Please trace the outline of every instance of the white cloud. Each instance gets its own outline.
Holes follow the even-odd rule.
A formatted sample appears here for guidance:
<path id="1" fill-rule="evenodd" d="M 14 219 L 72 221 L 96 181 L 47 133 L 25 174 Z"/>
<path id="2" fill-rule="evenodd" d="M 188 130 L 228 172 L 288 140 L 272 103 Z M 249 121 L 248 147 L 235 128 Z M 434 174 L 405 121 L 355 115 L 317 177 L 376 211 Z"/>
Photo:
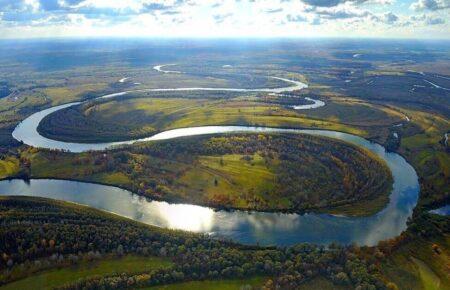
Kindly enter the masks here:
<path id="1" fill-rule="evenodd" d="M 95 36 L 103 35 L 108 36 L 221 36 L 227 37 L 252 36 L 266 37 L 279 36 L 379 36 L 405 37 L 418 36 L 422 28 L 427 30 L 424 37 L 450 37 L 447 14 L 428 16 L 421 20 L 411 18 L 416 13 L 405 8 L 399 9 L 400 5 L 392 0 L 314 0 L 297 1 L 261 0 L 257 1 L 245 0 L 238 1 L 234 0 L 209 1 L 203 0 L 123 0 L 119 1 L 103 0 L 0 0 L 0 37 L 34 36 L 38 35 Z M 444 7 L 444 0 L 416 0 L 421 3 L 425 1 L 441 1 L 435 5 L 428 3 L 420 5 L 430 10 L 434 7 Z M 414 25 L 415 35 L 412 27 L 408 27 L 408 22 Z"/>
<path id="2" fill-rule="evenodd" d="M 414 10 L 418 11 L 425 10 L 430 10 L 434 11 L 439 10 L 446 9 L 450 8 L 450 0 L 418 0 L 418 1 L 411 4 L 411 8 Z"/>

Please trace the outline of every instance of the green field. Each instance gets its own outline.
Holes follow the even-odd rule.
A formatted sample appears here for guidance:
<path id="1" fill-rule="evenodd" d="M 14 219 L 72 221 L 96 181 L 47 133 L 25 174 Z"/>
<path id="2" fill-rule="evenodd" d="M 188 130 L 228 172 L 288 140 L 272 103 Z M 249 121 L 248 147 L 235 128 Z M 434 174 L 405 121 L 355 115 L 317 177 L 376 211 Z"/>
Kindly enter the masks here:
<path id="1" fill-rule="evenodd" d="M 70 267 L 64 267 L 59 269 L 47 270 L 33 274 L 28 277 L 0 287 L 1 290 L 9 290 L 18 289 L 25 290 L 52 289 L 58 286 L 62 286 L 66 283 L 74 282 L 81 278 L 86 278 L 98 275 L 102 276 L 114 274 L 140 272 L 146 272 L 171 266 L 171 262 L 166 259 L 155 257 L 126 256 L 122 258 L 107 258 L 100 261 L 88 262 L 82 262 L 78 265 Z"/>
<path id="2" fill-rule="evenodd" d="M 349 125 L 366 127 L 373 126 L 388 126 L 405 120 L 404 116 L 401 114 L 388 108 L 367 103 L 353 99 L 337 98 L 333 98 L 328 101 L 325 106 L 312 110 L 308 110 L 304 111 L 304 115 L 313 119 L 321 119 Z"/>
<path id="3" fill-rule="evenodd" d="M 277 181 L 275 177 L 277 167 L 276 165 L 277 161 L 273 161 L 272 165 L 266 163 L 264 158 L 256 154 L 251 156 L 252 161 L 245 161 L 245 155 L 231 154 L 233 155 L 211 156 L 199 156 L 198 161 L 198 165 L 188 171 L 182 176 L 180 181 L 189 185 L 191 191 L 195 192 L 203 191 L 213 203 L 220 204 L 232 200 L 233 204 L 237 207 L 245 208 L 250 206 L 243 195 L 249 194 L 258 195 L 264 192 L 269 192 L 273 191 Z M 275 206 L 276 200 L 273 201 Z"/>

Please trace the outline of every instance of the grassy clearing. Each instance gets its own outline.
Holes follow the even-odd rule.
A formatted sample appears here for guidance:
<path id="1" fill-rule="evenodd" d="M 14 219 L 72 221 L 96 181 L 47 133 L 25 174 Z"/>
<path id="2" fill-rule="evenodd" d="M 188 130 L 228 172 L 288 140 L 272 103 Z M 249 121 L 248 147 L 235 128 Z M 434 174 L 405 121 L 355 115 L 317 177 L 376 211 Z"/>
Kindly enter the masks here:
<path id="1" fill-rule="evenodd" d="M 411 259 L 417 267 L 418 268 L 422 284 L 425 290 L 437 290 L 441 289 L 440 284 L 441 286 L 441 282 L 439 278 L 427 265 L 427 264 L 417 258 L 411 257 Z"/>
<path id="2" fill-rule="evenodd" d="M 84 84 L 75 86 L 53 87 L 47 88 L 43 90 L 43 93 L 52 100 L 52 105 L 56 105 L 73 101 L 78 100 L 80 96 L 84 93 L 88 92 L 92 92 L 104 90 L 109 85 L 106 83 L 94 83 L 92 84 Z"/>
<path id="3" fill-rule="evenodd" d="M 2 290 L 8 290 L 19 289 L 23 290 L 52 289 L 55 287 L 60 286 L 66 283 L 74 282 L 81 278 L 85 278 L 96 275 L 105 275 L 121 273 L 130 273 L 144 271 L 150 271 L 171 266 L 171 262 L 165 259 L 154 257 L 127 256 L 122 258 L 109 258 L 96 262 L 83 262 L 79 265 L 68 268 L 64 268 L 40 272 L 24 279 L 8 284 L 0 288 Z"/>
<path id="4" fill-rule="evenodd" d="M 261 277 L 254 277 L 256 278 L 243 279 L 225 280 L 209 281 L 211 280 L 201 281 L 196 281 L 181 283 L 174 284 L 170 285 L 158 286 L 146 288 L 141 288 L 147 290 L 174 290 L 178 289 L 191 290 L 205 289 L 203 290 L 240 290 L 245 286 L 249 286 L 254 287 L 251 289 L 258 289 L 262 287 L 267 278 Z"/>
<path id="5" fill-rule="evenodd" d="M 102 172 L 101 166 L 97 165 L 89 160 L 89 156 L 85 153 L 77 155 L 76 159 L 74 154 L 60 155 L 55 157 L 50 154 L 42 152 L 36 152 L 32 153 L 24 153 L 23 155 L 30 159 L 31 163 L 31 174 L 33 177 L 46 178 L 77 179 L 83 179 L 89 181 L 96 182 L 124 187 L 130 186 L 132 182 L 128 176 L 123 173 L 118 171 L 106 172 Z"/>
<path id="6" fill-rule="evenodd" d="M 13 157 L 6 157 L 5 159 L 1 160 L 0 161 L 0 179 L 12 176 L 18 173 L 20 169 L 19 164 L 19 160 Z"/>
<path id="7" fill-rule="evenodd" d="M 225 201 L 231 201 L 238 207 L 245 208 L 249 207 L 249 203 L 248 196 L 257 194 L 263 192 L 270 192 L 274 189 L 275 179 L 275 167 L 266 164 L 263 158 L 257 154 L 251 156 L 251 160 L 245 160 L 245 155 L 233 154 L 219 156 L 201 156 L 197 159 L 199 165 L 186 172 L 181 178 L 182 182 L 188 184 L 194 192 L 199 191 L 203 192 L 207 199 L 219 204 Z"/>

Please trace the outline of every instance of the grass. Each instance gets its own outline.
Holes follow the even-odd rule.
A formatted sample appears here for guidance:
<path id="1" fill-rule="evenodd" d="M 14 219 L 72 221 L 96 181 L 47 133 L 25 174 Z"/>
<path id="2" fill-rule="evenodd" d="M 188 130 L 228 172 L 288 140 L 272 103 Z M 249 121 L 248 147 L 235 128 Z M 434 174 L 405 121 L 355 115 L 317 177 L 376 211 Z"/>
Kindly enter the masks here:
<path id="1" fill-rule="evenodd" d="M 47 154 L 38 152 L 38 153 L 25 154 L 30 158 L 32 164 L 31 169 L 31 173 L 34 177 L 34 175 L 43 177 L 62 176 L 71 176 L 75 179 L 77 176 L 84 175 L 87 171 L 91 171 L 96 169 L 96 165 L 90 163 L 87 167 L 86 164 L 75 164 L 74 159 L 74 155 L 62 155 L 55 158 L 50 156 L 50 154 Z"/>
<path id="2" fill-rule="evenodd" d="M 450 282 L 450 278 L 448 274 L 448 262 L 450 259 L 449 247 L 450 243 L 450 236 L 446 234 L 443 238 L 431 240 L 417 239 L 402 246 L 389 256 L 383 264 L 381 268 L 383 273 L 389 280 L 394 282 L 400 289 L 409 289 L 413 290 L 420 289 L 449 289 Z M 439 253 L 433 250 L 433 245 L 437 245 L 441 249 Z"/>
<path id="3" fill-rule="evenodd" d="M 23 290 L 52 289 L 63 284 L 76 281 L 81 278 L 85 278 L 96 275 L 105 275 L 117 273 L 131 272 L 149 271 L 171 266 L 171 262 L 165 259 L 153 257 L 126 256 L 122 258 L 109 258 L 96 262 L 89 263 L 84 261 L 80 264 L 72 267 L 43 271 L 26 278 L 6 285 L 0 288 L 2 290 L 8 290 L 19 289 Z"/>
<path id="4" fill-rule="evenodd" d="M 31 169 L 32 177 L 47 178 L 78 179 L 83 179 L 89 181 L 96 182 L 124 187 L 130 186 L 132 182 L 129 177 L 122 172 L 112 171 L 114 172 L 100 172 L 100 166 L 90 163 L 88 164 L 75 162 L 76 158 L 79 160 L 84 160 L 87 158 L 87 154 L 80 154 L 76 156 L 71 154 L 67 155 L 61 155 L 56 158 L 52 158 L 51 154 L 47 154 L 43 152 L 38 152 L 24 155 L 30 158 L 32 164 Z"/>
<path id="5" fill-rule="evenodd" d="M 13 176 L 18 173 L 20 169 L 19 164 L 19 160 L 13 157 L 7 157 L 5 159 L 1 160 L 0 161 L 0 179 L 8 177 Z"/>
<path id="6" fill-rule="evenodd" d="M 240 290 L 244 286 L 248 285 L 254 287 L 251 289 L 259 289 L 265 282 L 268 278 L 260 277 L 253 277 L 255 278 L 242 279 L 224 280 L 210 281 L 212 280 L 198 281 L 194 281 L 174 284 L 161 286 L 156 286 L 142 289 L 149 290 L 174 290 L 178 289 L 189 290 L 196 290 L 200 289 L 209 290 Z"/>
<path id="7" fill-rule="evenodd" d="M 91 84 L 83 84 L 74 86 L 54 87 L 47 88 L 43 90 L 44 94 L 49 97 L 52 101 L 52 105 L 56 105 L 73 101 L 78 100 L 83 93 L 96 91 L 100 91 L 107 88 L 108 83 L 95 83 Z"/>
<path id="8" fill-rule="evenodd" d="M 418 203 L 425 204 L 432 203 L 440 200 L 444 200 L 449 191 L 450 169 L 450 156 L 447 151 L 448 149 L 441 143 L 444 133 L 450 131 L 450 121 L 447 119 L 437 114 L 404 109 L 411 118 L 411 123 L 402 130 L 404 130 L 399 152 L 403 154 L 414 167 L 420 177 L 424 179 L 422 182 L 428 184 L 428 188 L 432 188 L 432 194 L 429 193 L 420 199 Z"/>
<path id="9" fill-rule="evenodd" d="M 315 278 L 302 284 L 297 288 L 295 289 L 300 290 L 345 290 L 349 288 L 347 287 L 333 284 L 331 281 L 325 278 L 320 276 L 320 277 Z"/>
<path id="10" fill-rule="evenodd" d="M 267 191 L 272 191 L 275 183 L 275 167 L 265 164 L 264 159 L 257 154 L 253 155 L 251 161 L 244 160 L 244 155 L 233 154 L 218 156 L 199 156 L 198 161 L 199 165 L 186 172 L 184 176 L 182 176 L 181 181 L 189 185 L 194 191 L 202 191 L 209 200 L 220 202 L 233 200 L 233 204 L 237 207 L 245 208 L 249 207 L 247 195 Z"/>
<path id="11" fill-rule="evenodd" d="M 325 212 L 332 214 L 351 216 L 370 216 L 375 214 L 385 208 L 389 201 L 389 196 L 385 194 L 386 195 L 379 195 L 374 198 L 375 199 L 358 201 L 354 203 L 348 205 L 344 205 L 331 208 L 325 210 Z"/>
<path id="12" fill-rule="evenodd" d="M 93 180 L 104 183 L 111 184 L 115 184 L 119 186 L 125 186 L 131 184 L 132 182 L 128 176 L 121 172 L 104 172 L 106 173 L 102 173 L 94 174 L 92 177 Z"/>
<path id="13" fill-rule="evenodd" d="M 422 283 L 423 286 L 425 290 L 437 290 L 441 289 L 440 284 L 441 286 L 441 282 L 439 278 L 428 266 L 428 265 L 419 259 L 412 257 L 411 258 L 411 259 L 417 267 L 419 272 Z"/>
<path id="14" fill-rule="evenodd" d="M 326 106 L 313 110 L 305 111 L 304 114 L 310 118 L 321 119 L 349 125 L 364 126 L 388 126 L 396 122 L 405 121 L 399 113 L 384 107 L 349 99 L 338 98 L 340 99 L 334 99 L 327 101 Z"/>
<path id="15" fill-rule="evenodd" d="M 353 127 L 340 124 L 336 122 L 330 121 L 315 120 L 302 116 L 299 111 L 284 108 L 278 105 L 257 102 L 236 100 L 220 103 L 216 103 L 203 107 L 199 110 L 183 117 L 173 122 L 168 128 L 187 127 L 195 124 L 200 125 L 239 125 L 255 125 L 273 127 L 313 128 L 323 128 L 331 130 L 345 131 L 351 133 L 365 135 L 364 131 Z"/>

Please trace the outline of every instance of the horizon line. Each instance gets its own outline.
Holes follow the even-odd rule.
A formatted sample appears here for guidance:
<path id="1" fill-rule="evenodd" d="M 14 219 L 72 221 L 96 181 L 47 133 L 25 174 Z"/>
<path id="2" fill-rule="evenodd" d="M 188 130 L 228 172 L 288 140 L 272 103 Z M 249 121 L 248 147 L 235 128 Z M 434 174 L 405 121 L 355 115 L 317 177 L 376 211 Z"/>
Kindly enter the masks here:
<path id="1" fill-rule="evenodd" d="M 97 35 L 89 35 L 85 36 L 67 36 L 25 37 L 0 37 L 0 41 L 29 41 L 33 40 L 37 41 L 42 40 L 42 41 L 49 40 L 83 40 L 94 39 L 139 40 L 299 40 L 303 39 L 312 40 L 389 40 L 412 41 L 441 41 L 450 42 L 450 38 L 446 38 L 432 37 L 428 38 L 424 37 L 415 38 L 407 37 L 380 37 L 376 36 L 372 37 L 368 36 L 363 37 L 357 36 L 255 36 L 188 36 L 122 36 Z"/>

